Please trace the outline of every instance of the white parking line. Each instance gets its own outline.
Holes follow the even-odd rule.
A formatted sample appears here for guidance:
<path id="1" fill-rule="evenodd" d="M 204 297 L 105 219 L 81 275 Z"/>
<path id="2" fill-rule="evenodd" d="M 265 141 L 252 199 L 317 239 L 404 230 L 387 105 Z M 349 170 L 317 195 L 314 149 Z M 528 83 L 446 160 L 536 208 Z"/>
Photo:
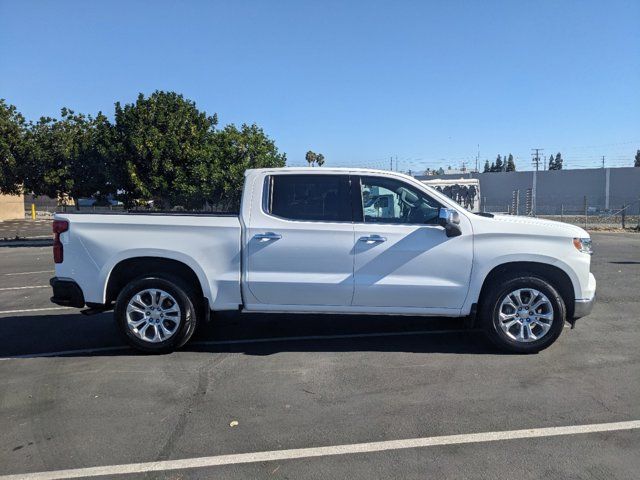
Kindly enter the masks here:
<path id="1" fill-rule="evenodd" d="M 75 307 L 48 307 L 46 308 L 25 309 L 15 310 L 10 310 L 0 311 L 0 314 L 10 314 L 19 313 L 32 312 L 47 311 L 62 310 L 71 309 Z"/>
<path id="2" fill-rule="evenodd" d="M 640 429 L 640 420 L 621 422 L 553 427 L 439 436 L 352 444 L 234 454 L 184 459 L 103 466 L 53 471 L 0 476 L 0 480 L 53 480 L 74 478 L 146 473 L 242 464 L 272 461 L 389 451 L 438 446 L 513 440 L 517 439 L 538 438 Z"/>
<path id="3" fill-rule="evenodd" d="M 15 290 L 31 289 L 42 288 L 50 288 L 50 286 L 48 285 L 38 285 L 34 286 L 30 286 L 12 287 L 6 287 L 0 288 L 0 291 Z"/>
<path id="4" fill-rule="evenodd" d="M 25 275 L 31 274 L 48 273 L 54 273 L 54 271 L 52 270 L 47 270 L 45 271 L 37 271 L 27 272 L 7 273 L 2 274 L 6 276 Z"/>

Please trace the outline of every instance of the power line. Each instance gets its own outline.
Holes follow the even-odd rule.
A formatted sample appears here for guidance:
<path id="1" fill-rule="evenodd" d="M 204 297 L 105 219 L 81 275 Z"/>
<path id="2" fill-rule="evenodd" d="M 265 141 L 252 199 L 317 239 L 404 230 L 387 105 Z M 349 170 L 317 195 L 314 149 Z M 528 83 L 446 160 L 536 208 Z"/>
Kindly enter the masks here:
<path id="1" fill-rule="evenodd" d="M 532 163 L 535 167 L 536 171 L 538 171 L 539 170 L 540 158 L 539 154 L 545 149 L 536 148 L 533 148 L 532 151 L 536 150 L 535 151 L 535 157 L 533 152 L 532 154 L 533 158 Z"/>

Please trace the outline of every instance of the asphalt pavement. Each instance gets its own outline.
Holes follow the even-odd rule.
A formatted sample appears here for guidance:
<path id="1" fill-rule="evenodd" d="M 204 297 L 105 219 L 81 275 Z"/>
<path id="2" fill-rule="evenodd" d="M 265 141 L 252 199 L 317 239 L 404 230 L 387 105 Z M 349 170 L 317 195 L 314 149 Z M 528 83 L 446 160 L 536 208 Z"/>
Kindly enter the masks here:
<path id="1" fill-rule="evenodd" d="M 501 354 L 490 347 L 477 332 L 463 330 L 460 320 L 408 317 L 226 314 L 219 316 L 182 350 L 166 356 L 139 355 L 123 346 L 109 313 L 86 317 L 74 309 L 58 309 L 49 302 L 48 280 L 53 274 L 50 247 L 0 247 L 0 475 L 100 467 L 101 478 L 341 478 L 422 478 L 525 479 L 541 478 L 638 479 L 640 464 L 640 376 L 640 295 L 640 234 L 593 234 L 595 252 L 592 269 L 598 281 L 598 300 L 592 315 L 579 321 L 575 330 L 566 329 L 553 347 L 533 356 Z M 86 469 L 63 475 L 91 474 Z M 614 424 L 608 432 L 596 426 Z M 566 427 L 570 430 L 546 430 L 551 427 Z"/>

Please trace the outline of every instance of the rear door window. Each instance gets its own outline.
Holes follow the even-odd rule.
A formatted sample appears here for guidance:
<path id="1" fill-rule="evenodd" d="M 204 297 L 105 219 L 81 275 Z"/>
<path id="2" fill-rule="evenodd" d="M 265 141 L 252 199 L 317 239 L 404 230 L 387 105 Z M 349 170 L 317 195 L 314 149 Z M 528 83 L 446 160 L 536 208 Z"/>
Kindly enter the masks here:
<path id="1" fill-rule="evenodd" d="M 301 221 L 352 222 L 349 180 L 348 175 L 292 174 L 290 175 L 273 175 L 268 178 L 268 195 L 265 207 L 267 213 L 284 219 Z"/>

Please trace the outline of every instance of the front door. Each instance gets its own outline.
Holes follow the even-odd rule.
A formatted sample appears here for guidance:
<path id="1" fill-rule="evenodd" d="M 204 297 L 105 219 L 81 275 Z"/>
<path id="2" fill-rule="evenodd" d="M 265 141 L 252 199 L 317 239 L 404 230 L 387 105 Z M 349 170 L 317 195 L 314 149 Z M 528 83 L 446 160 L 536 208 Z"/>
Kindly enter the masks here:
<path id="1" fill-rule="evenodd" d="M 246 233 L 247 263 L 246 280 L 249 298 L 244 298 L 249 310 L 254 303 L 255 308 L 281 306 L 283 310 L 291 310 L 292 305 L 350 306 L 353 294 L 353 255 L 354 233 L 352 218 L 349 175 L 305 174 L 283 174 L 267 176 L 264 187 L 264 198 L 252 202 L 262 202 L 262 208 L 253 207 Z"/>
<path id="2" fill-rule="evenodd" d="M 446 236 L 444 229 L 437 223 L 440 204 L 420 188 L 395 178 L 372 176 L 364 176 L 359 178 L 363 212 L 361 220 L 355 223 L 355 264 L 354 268 L 355 286 L 353 306 L 374 307 L 397 307 L 433 309 L 437 310 L 462 308 L 467 293 L 472 265 L 472 238 L 470 224 L 464 215 L 460 215 L 462 235 L 450 238 Z"/>

